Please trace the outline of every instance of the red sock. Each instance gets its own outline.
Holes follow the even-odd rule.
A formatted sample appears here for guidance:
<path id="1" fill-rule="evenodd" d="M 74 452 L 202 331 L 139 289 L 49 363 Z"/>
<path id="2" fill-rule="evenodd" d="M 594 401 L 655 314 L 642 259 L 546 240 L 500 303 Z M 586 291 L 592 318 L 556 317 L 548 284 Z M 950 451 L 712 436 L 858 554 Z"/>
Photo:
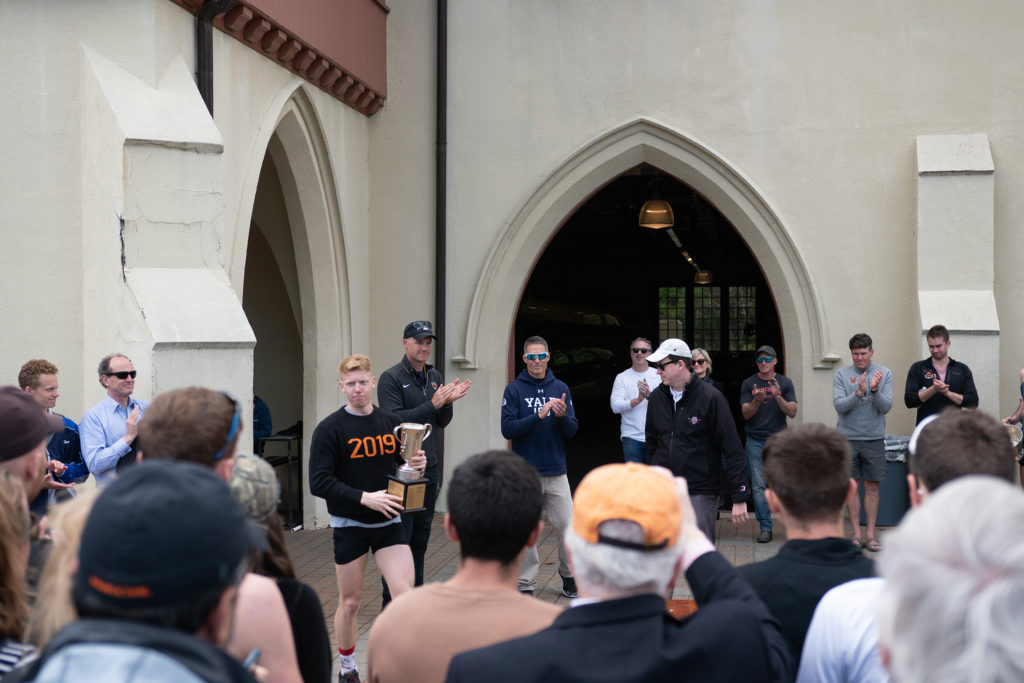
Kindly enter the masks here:
<path id="1" fill-rule="evenodd" d="M 339 654 L 343 656 L 349 656 L 353 655 L 355 648 L 354 644 L 352 648 L 347 649 L 338 648 Z"/>

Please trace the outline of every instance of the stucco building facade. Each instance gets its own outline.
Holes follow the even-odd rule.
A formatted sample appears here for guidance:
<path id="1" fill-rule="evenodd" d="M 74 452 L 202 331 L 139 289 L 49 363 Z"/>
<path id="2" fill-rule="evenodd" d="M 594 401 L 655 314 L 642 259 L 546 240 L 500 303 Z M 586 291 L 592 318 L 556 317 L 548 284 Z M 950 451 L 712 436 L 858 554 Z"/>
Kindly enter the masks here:
<path id="1" fill-rule="evenodd" d="M 450 0 L 445 4 L 443 61 L 438 59 L 438 3 L 415 0 L 359 0 L 331 9 L 326 1 L 241 0 L 215 21 L 212 37 L 213 115 L 197 89 L 197 0 L 68 0 L 48 3 L 13 1 L 0 5 L 6 36 L 0 116 L 3 144 L 2 354 L 10 383 L 28 358 L 45 357 L 61 367 L 61 411 L 76 419 L 102 396 L 94 366 L 110 350 L 127 353 L 140 371 L 136 393 L 143 398 L 179 385 L 200 384 L 269 400 L 278 429 L 302 420 L 304 451 L 314 425 L 341 403 L 335 367 L 350 352 L 368 352 L 378 372 L 397 361 L 405 322 L 437 316 L 435 281 L 443 282 L 443 372 L 474 382 L 446 433 L 446 469 L 485 447 L 504 447 L 498 424 L 502 388 L 519 368 L 516 326 L 525 291 L 545 250 L 571 218 L 611 183 L 641 167 L 655 170 L 702 197 L 738 235 L 759 269 L 778 319 L 776 344 L 798 392 L 801 420 L 834 423 L 830 384 L 835 367 L 849 362 L 847 339 L 863 330 L 875 338 L 876 361 L 893 368 L 900 395 L 907 367 L 927 354 L 921 330 L 941 321 L 954 333 L 951 355 L 973 367 L 983 410 L 1005 416 L 1016 407 L 1020 354 L 1024 156 L 1024 58 L 1018 39 L 1024 8 L 1009 0 L 978 7 L 950 0 L 892 3 Z M 445 252 L 436 258 L 438 63 L 443 63 Z M 909 434 L 914 418 L 897 396 L 888 431 Z M 570 282 L 596 246 L 583 239 L 561 277 Z M 635 273 L 607 262 L 606 279 L 629 289 Z M 327 517 L 306 491 L 305 523 L 322 526 Z M 609 348 L 627 365 L 622 329 Z M 657 296 L 648 279 L 639 294 Z"/>

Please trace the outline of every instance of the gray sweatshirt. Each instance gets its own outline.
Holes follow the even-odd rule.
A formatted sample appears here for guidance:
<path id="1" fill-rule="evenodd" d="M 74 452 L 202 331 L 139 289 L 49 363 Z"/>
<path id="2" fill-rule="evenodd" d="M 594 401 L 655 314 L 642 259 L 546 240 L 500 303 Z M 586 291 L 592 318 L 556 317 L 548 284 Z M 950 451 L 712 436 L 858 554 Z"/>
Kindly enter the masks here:
<path id="1" fill-rule="evenodd" d="M 885 416 L 892 407 L 893 397 L 893 375 L 888 368 L 871 363 L 863 372 L 851 364 L 836 371 L 833 383 L 833 402 L 838 415 L 837 429 L 848 439 L 853 441 L 883 439 L 885 435 Z M 882 377 L 876 392 L 870 392 L 870 384 L 875 372 L 882 371 Z M 865 382 L 867 390 L 863 396 L 857 397 L 858 381 L 862 373 L 866 373 Z"/>

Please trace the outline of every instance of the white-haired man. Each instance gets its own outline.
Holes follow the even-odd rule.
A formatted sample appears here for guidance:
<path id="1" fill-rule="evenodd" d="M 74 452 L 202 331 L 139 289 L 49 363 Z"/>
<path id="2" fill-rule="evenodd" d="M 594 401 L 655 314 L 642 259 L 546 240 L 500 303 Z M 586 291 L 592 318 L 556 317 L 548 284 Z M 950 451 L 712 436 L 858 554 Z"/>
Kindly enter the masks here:
<path id="1" fill-rule="evenodd" d="M 547 680 L 565 683 L 600 680 L 675 681 L 686 680 L 791 681 L 793 661 L 781 630 L 750 586 L 716 550 L 697 525 L 684 479 L 673 480 L 667 469 L 634 463 L 605 465 L 590 472 L 577 488 L 573 519 L 565 539 L 581 596 L 547 628 L 535 634 L 454 656 L 448 674 L 448 682 L 477 681 L 492 683 Z M 700 609 L 679 622 L 667 612 L 665 600 L 681 567 Z"/>
<path id="2" fill-rule="evenodd" d="M 1011 597 L 1024 594 L 1024 544 L 1020 544 L 1020 530 L 1024 525 L 1024 495 L 1014 484 L 989 476 L 968 476 L 948 484 L 909 514 L 893 535 L 879 561 L 879 569 L 885 581 L 879 602 L 879 627 L 883 660 L 895 681 L 969 681 L 983 683 L 1024 680 L 1024 650 L 1020 647 L 1024 626 L 1019 614 L 1020 602 Z"/>
<path id="3" fill-rule="evenodd" d="M 798 683 L 882 683 L 890 680 L 880 656 L 876 608 L 885 584 L 884 578 L 867 578 L 847 582 L 832 589 L 824 595 L 816 608 L 807 632 L 797 678 Z M 933 493 L 957 479 L 974 475 L 983 475 L 999 478 L 1010 483 L 1014 481 L 1015 453 L 1003 427 L 997 420 L 981 412 L 950 409 L 938 415 L 927 416 L 916 428 L 909 443 L 907 483 L 912 506 L 918 507 Z"/>

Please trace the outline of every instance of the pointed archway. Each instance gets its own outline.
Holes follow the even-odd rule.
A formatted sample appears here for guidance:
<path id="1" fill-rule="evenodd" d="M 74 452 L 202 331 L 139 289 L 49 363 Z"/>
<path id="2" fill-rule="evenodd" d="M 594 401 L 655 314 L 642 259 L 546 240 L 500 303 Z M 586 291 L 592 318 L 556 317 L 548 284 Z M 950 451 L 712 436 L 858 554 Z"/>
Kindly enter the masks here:
<path id="1" fill-rule="evenodd" d="M 704 198 L 733 228 L 754 255 L 773 296 L 785 345 L 787 372 L 796 384 L 798 395 L 808 395 L 805 384 L 812 368 L 830 368 L 838 358 L 831 357 L 825 314 L 805 259 L 766 197 L 727 158 L 692 138 L 648 119 L 638 119 L 614 129 L 592 141 L 550 173 L 514 214 L 493 246 L 478 281 L 466 323 L 464 353 L 453 356 L 453 361 L 468 368 L 507 368 L 509 358 L 517 353 L 512 349 L 514 320 L 529 276 L 548 243 L 566 221 L 594 192 L 643 163 L 665 172 Z M 492 381 L 487 388 L 492 405 L 499 403 L 503 384 Z"/>
<path id="2" fill-rule="evenodd" d="M 524 339 L 537 334 L 548 340 L 552 354 L 549 368 L 570 388 L 580 429 L 567 446 L 570 485 L 574 485 L 592 468 L 624 458 L 619 443 L 619 420 L 610 413 L 609 396 L 616 375 L 631 365 L 630 343 L 639 337 L 654 345 L 669 337 L 682 338 L 713 361 L 712 376 L 728 400 L 739 434 L 744 434 L 745 423 L 739 411 L 740 385 L 755 369 L 755 351 L 762 343 L 784 349 L 778 315 L 773 296 L 754 255 L 724 217 L 697 192 L 644 163 L 620 176 L 596 192 L 566 220 L 545 248 L 525 285 L 515 321 L 514 367 L 521 367 L 518 357 Z M 638 226 L 637 218 L 642 204 L 654 191 L 675 209 L 675 225 L 669 230 L 654 230 Z M 784 374 L 785 355 L 776 369 Z"/>
<path id="3" fill-rule="evenodd" d="M 336 187 L 322 126 L 303 86 L 283 90 L 267 114 L 264 137 L 254 143 L 254 157 L 244 182 L 243 201 L 250 210 L 238 213 L 250 229 L 236 233 L 232 263 L 244 266 L 232 271 L 232 279 L 241 279 L 247 294 L 244 306 L 257 334 L 254 386 L 261 392 L 265 386 L 276 394 L 261 397 L 269 404 L 284 406 L 274 418 L 275 431 L 301 421 L 301 473 L 292 486 L 302 497 L 303 523 L 311 528 L 326 522 L 324 503 L 310 496 L 304 475 L 308 468 L 309 440 L 319 418 L 337 408 L 336 365 L 344 348 L 351 348 L 351 324 L 345 250 Z"/>

